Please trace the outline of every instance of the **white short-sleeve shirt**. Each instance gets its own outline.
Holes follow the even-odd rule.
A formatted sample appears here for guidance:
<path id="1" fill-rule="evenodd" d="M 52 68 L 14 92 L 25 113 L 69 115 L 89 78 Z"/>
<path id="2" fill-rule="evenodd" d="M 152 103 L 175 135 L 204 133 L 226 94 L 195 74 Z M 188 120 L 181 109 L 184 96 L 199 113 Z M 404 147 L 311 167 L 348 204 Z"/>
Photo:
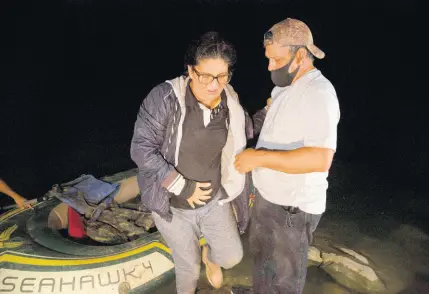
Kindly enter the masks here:
<path id="1" fill-rule="evenodd" d="M 273 150 L 292 150 L 302 147 L 319 147 L 331 149 L 335 151 L 337 146 L 337 127 L 340 117 L 339 105 L 335 89 L 329 80 L 325 78 L 319 70 L 314 69 L 303 76 L 290 86 L 286 87 L 275 87 L 272 92 L 272 100 L 263 125 L 256 148 L 263 148 Z M 324 212 L 326 207 L 326 192 L 328 185 L 327 180 L 328 172 L 317 172 L 302 174 L 289 174 L 265 168 L 258 168 L 253 171 L 253 183 L 263 197 L 270 202 L 281 205 L 298 207 L 307 213 L 320 214 Z"/>

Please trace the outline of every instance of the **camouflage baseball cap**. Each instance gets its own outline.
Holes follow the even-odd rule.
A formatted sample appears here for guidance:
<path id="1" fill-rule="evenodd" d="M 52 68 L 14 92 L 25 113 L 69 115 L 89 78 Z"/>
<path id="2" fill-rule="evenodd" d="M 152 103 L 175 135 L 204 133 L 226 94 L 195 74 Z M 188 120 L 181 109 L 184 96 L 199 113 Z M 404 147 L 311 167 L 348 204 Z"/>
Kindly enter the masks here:
<path id="1" fill-rule="evenodd" d="M 292 18 L 288 18 L 274 25 L 269 31 L 264 34 L 264 46 L 271 44 L 274 42 L 283 45 L 290 46 L 305 46 L 315 57 L 319 59 L 323 59 L 325 55 L 323 51 L 313 44 L 313 39 L 312 34 L 308 26 L 303 22 Z"/>

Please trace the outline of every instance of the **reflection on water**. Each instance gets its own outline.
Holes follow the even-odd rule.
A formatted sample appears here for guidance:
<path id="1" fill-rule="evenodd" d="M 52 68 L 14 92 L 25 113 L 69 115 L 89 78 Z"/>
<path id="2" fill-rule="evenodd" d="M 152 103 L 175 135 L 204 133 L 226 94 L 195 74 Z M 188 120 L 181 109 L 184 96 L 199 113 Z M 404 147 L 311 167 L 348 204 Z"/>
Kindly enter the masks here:
<path id="1" fill-rule="evenodd" d="M 429 235 L 425 226 L 428 206 L 418 196 L 418 189 L 410 186 L 409 190 L 394 182 L 389 182 L 386 170 L 383 166 L 353 165 L 353 167 L 336 162 L 331 170 L 327 210 L 315 233 L 314 246 L 325 252 L 335 252 L 334 247 L 342 247 L 354 250 L 367 258 L 371 266 L 384 283 L 387 290 L 382 293 L 395 293 L 406 294 L 429 293 Z M 202 273 L 199 283 L 200 293 L 229 293 L 228 286 L 239 284 L 250 285 L 252 264 L 248 249 L 247 235 L 243 235 L 243 241 L 246 254 L 242 262 L 233 269 L 225 271 L 225 288 L 216 291 L 211 289 L 207 284 L 202 267 Z M 321 268 L 315 267 L 309 267 L 304 294 L 320 294 L 359 293 L 342 286 L 330 275 Z M 170 284 L 158 289 L 155 293 L 175 293 L 174 280 Z"/>

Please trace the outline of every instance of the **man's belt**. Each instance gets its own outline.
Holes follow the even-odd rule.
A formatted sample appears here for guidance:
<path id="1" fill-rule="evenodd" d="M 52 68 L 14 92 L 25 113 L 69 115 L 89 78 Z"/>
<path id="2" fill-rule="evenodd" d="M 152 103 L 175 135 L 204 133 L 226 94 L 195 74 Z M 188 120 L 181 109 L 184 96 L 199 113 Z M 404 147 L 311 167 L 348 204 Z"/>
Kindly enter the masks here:
<path id="1" fill-rule="evenodd" d="M 295 214 L 300 212 L 301 210 L 300 211 L 299 207 L 289 206 L 282 206 L 283 209 L 292 214 Z"/>

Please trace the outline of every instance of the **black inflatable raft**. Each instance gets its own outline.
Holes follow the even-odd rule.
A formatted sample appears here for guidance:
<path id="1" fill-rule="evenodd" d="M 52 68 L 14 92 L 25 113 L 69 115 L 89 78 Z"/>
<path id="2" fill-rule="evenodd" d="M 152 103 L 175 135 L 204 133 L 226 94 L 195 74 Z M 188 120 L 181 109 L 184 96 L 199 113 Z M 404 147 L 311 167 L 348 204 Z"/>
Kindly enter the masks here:
<path id="1" fill-rule="evenodd" d="M 161 236 L 156 229 L 139 239 L 120 245 L 108 245 L 95 242 L 85 242 L 69 238 L 62 230 L 61 218 L 58 212 L 61 203 L 56 197 L 46 198 L 35 204 L 32 209 L 16 209 L 8 211 L 0 215 L 0 292 L 11 293 L 116 293 L 147 293 L 154 292 L 158 286 L 173 278 L 174 274 L 174 266 L 169 249 L 162 240 Z M 136 170 L 129 170 L 102 179 L 114 183 L 125 182 L 136 174 Z M 132 189 L 125 185 L 124 191 L 129 193 Z"/>

